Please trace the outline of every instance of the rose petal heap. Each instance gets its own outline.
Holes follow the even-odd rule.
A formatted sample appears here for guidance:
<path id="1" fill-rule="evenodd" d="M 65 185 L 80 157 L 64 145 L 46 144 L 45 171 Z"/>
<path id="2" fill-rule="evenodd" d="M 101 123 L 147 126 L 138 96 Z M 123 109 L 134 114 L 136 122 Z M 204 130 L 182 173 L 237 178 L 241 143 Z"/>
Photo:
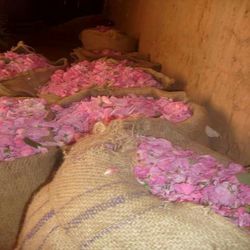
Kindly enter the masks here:
<path id="1" fill-rule="evenodd" d="M 213 157 L 209 155 L 200 155 L 190 150 L 184 150 L 171 144 L 168 140 L 162 139 L 158 139 L 151 137 L 140 137 L 137 152 L 137 165 L 134 169 L 135 175 L 139 182 L 146 185 L 153 194 L 169 201 L 177 201 L 181 202 L 185 201 L 208 205 L 217 213 L 230 218 L 241 227 L 250 227 L 250 215 L 249 211 L 250 201 L 250 187 L 239 182 L 235 175 L 244 172 L 244 168 L 240 165 L 232 163 L 226 166 L 220 163 Z"/>
<path id="2" fill-rule="evenodd" d="M 47 59 L 43 57 L 40 55 L 34 53 L 24 54 L 18 54 L 14 52 L 9 51 L 0 55 L 0 80 L 4 80 L 15 76 L 20 73 L 39 68 L 50 67 L 50 65 L 47 60 Z"/>
<path id="3" fill-rule="evenodd" d="M 149 97 L 145 97 L 127 96 L 122 98 L 101 96 L 103 97 L 92 97 L 88 100 L 85 100 L 74 104 L 67 108 L 63 108 L 59 106 L 55 106 L 51 109 L 56 113 L 56 118 L 54 130 L 56 135 L 55 140 L 59 145 L 66 143 L 70 143 L 74 141 L 82 134 L 90 131 L 95 123 L 99 121 L 109 122 L 111 120 L 132 117 L 160 117 L 175 123 L 183 121 L 187 119 L 192 115 L 191 111 L 188 107 L 188 105 L 178 101 L 176 102 L 169 99 L 163 98 L 156 100 Z"/>
<path id="4" fill-rule="evenodd" d="M 130 66 L 128 66 L 126 61 L 117 62 L 113 62 L 101 59 L 89 62 L 90 61 L 83 61 L 72 66 L 65 71 L 61 70 L 57 70 L 52 76 L 50 80 L 47 85 L 43 86 L 40 90 L 40 94 L 54 94 L 58 96 L 63 97 L 69 96 L 79 91 L 84 88 L 96 85 L 97 86 L 104 86 L 106 85 L 116 87 L 145 87 L 147 86 L 161 88 L 160 83 L 154 79 L 151 75 L 138 68 L 134 68 Z"/>
<path id="5" fill-rule="evenodd" d="M 49 114 L 45 107 L 45 101 L 41 99 L 30 98 L 28 99 L 19 99 L 15 98 L 1 97 L 0 100 L 0 138 L 1 136 L 0 145 L 0 160 L 13 160 L 16 158 L 32 155 L 41 152 L 45 152 L 48 150 L 46 148 L 38 146 L 39 147 L 33 147 L 25 143 L 25 138 L 28 138 L 37 142 L 41 140 L 44 137 L 49 135 L 49 131 L 44 121 L 45 117 Z"/>
<path id="6" fill-rule="evenodd" d="M 109 122 L 114 119 L 132 117 L 161 117 L 173 122 L 179 122 L 189 118 L 191 114 L 187 104 L 176 105 L 181 102 L 176 102 L 167 99 L 163 99 L 156 100 L 152 98 L 129 96 L 121 98 L 102 96 L 104 97 L 93 97 L 73 104 L 69 107 L 65 108 L 57 105 L 52 106 L 51 108 L 55 115 L 55 119 L 51 121 L 46 121 L 47 113 L 45 100 L 33 98 L 23 99 L 0 97 L 0 160 L 13 160 L 13 159 L 47 151 L 45 146 L 62 146 L 76 141 L 82 135 L 91 131 L 95 123 L 99 121 Z M 35 142 L 41 145 L 37 147 L 30 146 L 26 141 L 27 138 Z M 54 138 L 45 140 L 49 135 Z M 164 106 L 168 107 L 167 110 Z"/>

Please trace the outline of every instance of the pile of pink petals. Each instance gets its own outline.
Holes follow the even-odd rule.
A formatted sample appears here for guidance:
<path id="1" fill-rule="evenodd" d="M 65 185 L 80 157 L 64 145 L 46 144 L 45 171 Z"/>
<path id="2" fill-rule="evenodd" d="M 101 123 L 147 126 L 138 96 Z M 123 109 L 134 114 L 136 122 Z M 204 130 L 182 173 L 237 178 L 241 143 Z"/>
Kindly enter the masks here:
<path id="1" fill-rule="evenodd" d="M 13 77 L 21 73 L 26 72 L 30 70 L 41 68 L 50 67 L 50 66 L 46 58 L 45 58 L 40 55 L 34 53 L 24 54 L 18 54 L 14 52 L 9 51 L 0 55 L 0 81 L 3 80 Z"/>
<path id="2" fill-rule="evenodd" d="M 56 126 L 54 129 L 56 135 L 55 140 L 58 145 L 74 142 L 78 138 L 84 133 L 88 133 L 92 129 L 94 124 L 99 121 L 109 122 L 111 120 L 132 117 L 160 117 L 174 123 L 183 121 L 191 117 L 192 113 L 187 104 L 179 101 L 173 101 L 165 98 L 161 98 L 157 100 L 149 97 L 145 97 L 127 96 L 122 98 L 101 96 L 103 97 L 92 97 L 88 100 L 76 103 L 67 108 L 63 108 L 59 106 L 55 106 L 52 108 L 56 115 Z"/>
<path id="3" fill-rule="evenodd" d="M 101 59 L 90 62 L 88 61 L 83 61 L 79 63 L 72 66 L 65 71 L 61 70 L 57 70 L 52 76 L 50 80 L 47 85 L 43 86 L 40 90 L 40 94 L 54 94 L 61 97 L 69 96 L 81 90 L 81 89 L 93 86 L 109 86 L 125 88 L 128 87 L 154 87 L 161 88 L 160 83 L 154 79 L 151 75 L 138 68 L 135 68 L 128 66 L 126 61 L 117 62 L 113 62 Z"/>
<path id="4" fill-rule="evenodd" d="M 158 139 L 151 137 L 140 137 L 137 152 L 137 165 L 134 169 L 135 175 L 139 182 L 146 185 L 153 194 L 169 201 L 177 201 L 181 202 L 185 201 L 199 204 L 208 205 L 217 213 L 223 216 L 231 218 L 237 224 L 242 227 L 250 227 L 250 213 L 249 209 L 250 203 L 250 186 L 240 183 L 236 177 L 236 174 L 245 172 L 244 168 L 240 165 L 231 162 L 227 167 L 220 163 L 210 155 L 200 155 L 190 150 L 184 150 L 179 147 L 172 145 L 168 140 L 162 139 Z"/>
<path id="5" fill-rule="evenodd" d="M 119 119 L 130 117 L 160 117 L 168 120 L 172 122 L 180 122 L 189 118 L 192 114 L 187 104 L 162 98 L 158 100 L 151 98 L 129 96 L 121 98 L 102 96 L 104 97 L 91 97 L 90 99 L 75 103 L 66 108 L 56 105 L 52 106 L 51 108 L 55 115 L 55 119 L 51 121 L 44 121 L 49 112 L 46 109 L 45 102 L 41 99 L 18 99 L 4 97 L 0 98 L 0 118 L 0 134 L 1 138 L 0 145 L 0 160 L 9 160 L 46 151 L 45 146 L 62 146 L 66 144 L 73 143 L 81 136 L 91 131 L 95 123 L 99 121 L 108 122 L 114 119 Z M 28 145 L 24 142 L 24 138 L 28 138 L 40 144 L 41 146 L 34 148 Z M 44 141 L 44 138 L 52 134 L 53 140 Z"/>
<path id="6" fill-rule="evenodd" d="M 41 99 L 30 98 L 28 99 L 21 99 L 5 97 L 0 97 L 0 102 L 0 160 L 13 160 L 16 158 L 27 156 L 42 152 L 46 152 L 48 150 L 46 148 L 38 146 L 37 148 L 29 145 L 24 142 L 24 139 L 28 137 L 30 139 L 36 141 L 40 141 L 44 137 L 49 136 L 49 131 L 44 120 L 48 113 L 45 107 L 45 102 Z"/>

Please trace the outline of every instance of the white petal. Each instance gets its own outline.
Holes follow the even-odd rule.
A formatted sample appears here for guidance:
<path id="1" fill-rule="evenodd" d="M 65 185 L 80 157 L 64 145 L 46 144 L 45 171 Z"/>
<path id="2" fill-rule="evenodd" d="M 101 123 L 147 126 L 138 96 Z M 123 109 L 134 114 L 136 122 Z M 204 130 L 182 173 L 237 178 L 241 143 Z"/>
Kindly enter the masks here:
<path id="1" fill-rule="evenodd" d="M 206 135 L 209 137 L 214 137 L 216 138 L 220 137 L 220 134 L 216 131 L 210 127 L 208 126 L 206 126 L 205 131 Z"/>

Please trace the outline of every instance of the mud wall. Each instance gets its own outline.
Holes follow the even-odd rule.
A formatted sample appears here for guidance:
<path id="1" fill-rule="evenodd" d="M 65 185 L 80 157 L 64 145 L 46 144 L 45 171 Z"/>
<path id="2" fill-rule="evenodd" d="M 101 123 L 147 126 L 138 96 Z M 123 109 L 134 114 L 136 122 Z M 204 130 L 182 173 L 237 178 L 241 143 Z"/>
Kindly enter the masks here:
<path id="1" fill-rule="evenodd" d="M 221 134 L 220 138 L 212 140 L 212 147 L 228 155 L 235 160 L 245 164 L 250 164 L 250 45 L 250 0 L 244 0 L 170 0 L 107 0 L 106 13 L 116 23 L 119 28 L 140 39 L 139 50 L 145 53 L 149 53 L 154 61 L 160 62 L 163 66 L 163 72 L 177 79 L 178 85 L 184 87 L 192 99 L 207 106 L 212 119 L 212 126 Z"/>

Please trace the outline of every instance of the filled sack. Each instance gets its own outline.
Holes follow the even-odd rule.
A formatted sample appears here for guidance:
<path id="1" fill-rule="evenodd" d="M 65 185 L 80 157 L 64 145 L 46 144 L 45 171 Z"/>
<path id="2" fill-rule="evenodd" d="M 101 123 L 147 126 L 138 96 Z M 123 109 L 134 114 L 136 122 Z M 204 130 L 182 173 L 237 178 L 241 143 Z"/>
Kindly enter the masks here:
<path id="1" fill-rule="evenodd" d="M 47 153 L 43 153 L 21 158 L 11 161 L 0 161 L 0 185 L 1 183 L 0 197 L 1 201 L 0 206 L 0 249 L 8 250 L 13 249 L 19 229 L 21 224 L 25 209 L 27 206 L 34 192 L 38 190 L 50 177 L 56 169 L 58 162 L 62 157 L 61 152 L 58 148 L 54 147 L 49 149 Z"/>
<path id="2" fill-rule="evenodd" d="M 82 43 L 84 48 L 88 50 L 95 50 L 110 49 L 123 52 L 131 52 L 136 51 L 137 43 L 137 41 L 133 38 L 123 33 L 116 29 L 108 27 L 98 26 L 96 28 L 84 29 L 80 34 L 80 39 Z"/>
<path id="3" fill-rule="evenodd" d="M 0 143 L 0 182 L 1 186 L 0 197 L 1 201 L 0 208 L 0 249 L 11 249 L 15 241 L 25 208 L 32 195 L 41 185 L 45 183 L 51 174 L 56 168 L 58 161 L 62 157 L 60 149 L 56 147 L 48 147 L 41 144 L 53 138 L 49 128 L 43 124 L 47 124 L 53 118 L 53 114 L 48 106 L 43 100 L 35 98 L 28 98 L 0 97 L 0 134 L 1 138 Z"/>
<path id="4" fill-rule="evenodd" d="M 173 92 L 169 92 L 150 87 L 138 88 L 98 88 L 94 87 L 89 89 L 83 90 L 74 95 L 64 98 L 60 99 L 53 96 L 42 96 L 50 103 L 55 103 L 60 105 L 64 107 L 68 107 L 74 103 L 79 102 L 85 98 L 93 96 L 108 96 L 123 97 L 132 94 L 136 96 L 151 97 L 155 98 L 156 100 L 162 98 L 170 99 L 174 101 L 180 101 L 188 104 L 192 112 L 192 116 L 184 121 L 176 123 L 175 124 L 176 127 L 180 127 L 185 135 L 191 139 L 200 143 L 204 145 L 209 145 L 209 138 L 205 132 L 205 128 L 209 123 L 209 118 L 206 109 L 202 106 L 188 100 L 186 93 L 181 91 Z"/>
<path id="5" fill-rule="evenodd" d="M 183 203 L 177 204 L 160 200 L 148 192 L 136 179 L 133 173 L 133 168 L 136 163 L 137 136 L 141 135 L 159 137 L 167 139 L 173 143 L 187 149 L 195 150 L 199 153 L 212 155 L 225 164 L 230 160 L 188 139 L 184 136 L 169 123 L 159 121 L 159 119 L 141 119 L 137 120 L 114 121 L 107 127 L 102 124 L 96 125 L 93 135 L 84 138 L 74 145 L 66 156 L 64 162 L 52 181 L 40 190 L 38 194 L 34 197 L 27 211 L 23 226 L 15 249 L 49 249 L 53 250 L 60 249 L 161 249 L 236 249 L 249 250 L 250 240 L 249 233 L 240 229 L 230 221 L 212 212 L 209 208 L 198 205 Z"/>
<path id="6" fill-rule="evenodd" d="M 71 54 L 71 56 L 75 61 L 90 60 L 90 61 L 99 59 L 104 57 L 108 58 L 112 58 L 116 60 L 128 60 L 130 65 L 134 67 L 138 67 L 151 68 L 154 70 L 159 72 L 161 70 L 161 66 L 159 63 L 155 63 L 151 62 L 150 57 L 149 55 L 145 55 L 137 52 L 126 53 L 122 53 L 118 51 L 108 50 L 110 49 L 100 50 L 87 50 L 84 48 L 75 48 Z"/>
<path id="7" fill-rule="evenodd" d="M 45 98 L 49 96 L 61 98 L 67 97 L 75 94 L 80 91 L 95 87 L 104 87 L 111 88 L 115 87 L 120 88 L 136 88 L 153 87 L 165 90 L 171 89 L 175 81 L 167 76 L 150 68 L 136 67 L 131 66 L 127 61 L 119 61 L 109 58 L 103 58 L 93 61 L 81 61 L 75 64 L 74 64 L 65 71 L 61 70 L 56 71 L 51 77 L 50 81 L 39 89 L 39 96 Z"/>
<path id="8" fill-rule="evenodd" d="M 17 46 L 10 51 L 0 54 L 0 96 L 11 96 L 15 97 L 22 96 L 37 96 L 37 89 L 47 82 L 50 78 L 54 71 L 65 68 L 67 64 L 67 59 L 63 58 L 55 62 L 50 61 L 40 55 L 36 54 L 35 53 L 32 48 L 29 47 L 22 42 L 19 42 Z"/>

